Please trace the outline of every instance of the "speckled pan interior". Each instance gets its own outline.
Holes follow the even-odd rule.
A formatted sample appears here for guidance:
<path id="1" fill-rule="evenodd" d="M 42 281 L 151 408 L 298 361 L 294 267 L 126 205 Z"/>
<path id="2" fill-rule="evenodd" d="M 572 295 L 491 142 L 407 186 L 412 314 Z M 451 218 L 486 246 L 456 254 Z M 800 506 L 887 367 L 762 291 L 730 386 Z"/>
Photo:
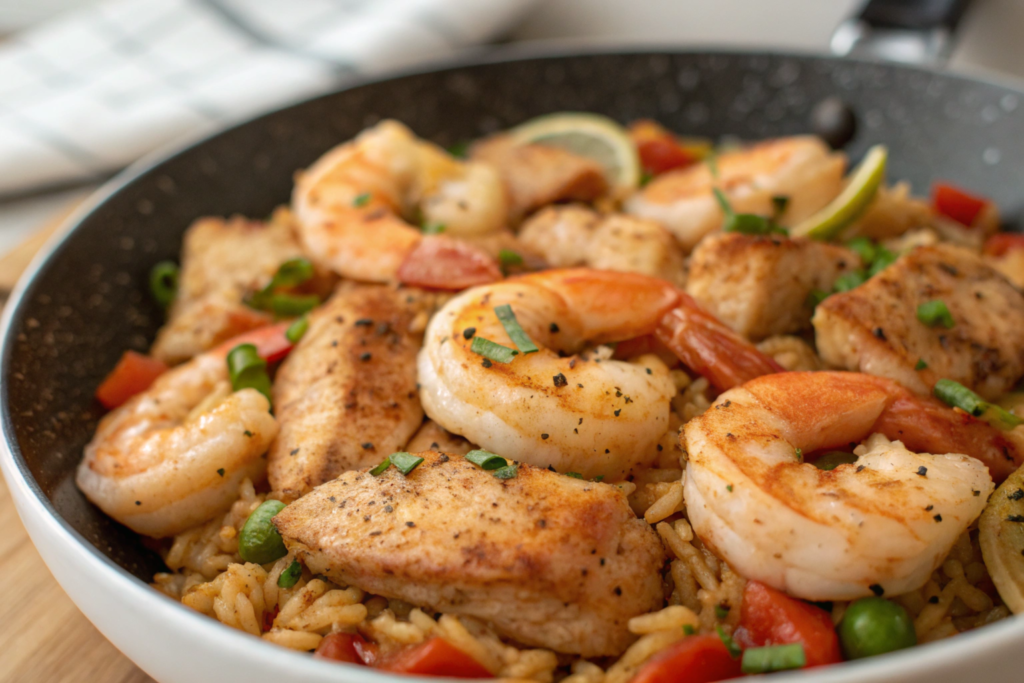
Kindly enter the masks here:
<path id="1" fill-rule="evenodd" d="M 147 295 L 147 273 L 156 260 L 177 259 L 183 230 L 199 216 L 240 214 L 261 218 L 289 199 L 293 173 L 335 145 L 386 116 L 401 119 L 420 135 L 447 146 L 510 126 L 535 115 L 562 110 L 598 111 L 623 121 L 649 116 L 684 134 L 756 138 L 807 132 L 811 107 L 827 96 L 840 96 L 854 109 L 859 126 L 848 150 L 856 160 L 870 144 L 882 142 L 890 146 L 890 177 L 909 179 L 920 193 L 935 179 L 948 179 L 993 196 L 1017 230 L 1024 222 L 1024 93 L 989 83 L 903 67 L 802 56 L 763 54 L 661 52 L 579 55 L 490 61 L 361 85 L 278 111 L 223 132 L 144 170 L 126 173 L 114 192 L 85 216 L 39 269 L 16 306 L 4 348 L 0 410 L 15 441 L 9 445 L 21 470 L 56 516 L 107 557 L 145 582 L 163 563 L 139 538 L 92 507 L 74 486 L 73 472 L 102 412 L 91 394 L 125 349 L 147 349 L 163 316 Z"/>

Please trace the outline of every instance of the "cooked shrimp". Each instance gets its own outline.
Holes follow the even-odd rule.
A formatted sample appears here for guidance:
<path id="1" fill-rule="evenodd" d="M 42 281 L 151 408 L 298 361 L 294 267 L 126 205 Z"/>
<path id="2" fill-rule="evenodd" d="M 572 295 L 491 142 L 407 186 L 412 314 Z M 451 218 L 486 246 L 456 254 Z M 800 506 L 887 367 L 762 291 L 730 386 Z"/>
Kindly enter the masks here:
<path id="1" fill-rule="evenodd" d="M 994 485 L 984 464 L 964 453 L 965 440 L 960 437 L 960 416 L 954 411 L 916 396 L 890 380 L 856 373 L 794 372 L 762 377 L 721 395 L 712 408 L 686 425 L 684 438 L 689 457 L 685 477 L 685 495 L 690 522 L 703 543 L 741 574 L 808 600 L 846 600 L 873 594 L 896 595 L 919 588 L 942 562 L 957 538 L 979 516 Z M 855 450 L 858 461 L 827 471 L 803 461 L 800 454 L 843 447 L 871 436 Z M 930 441 L 932 455 L 920 448 L 913 437 L 923 433 Z"/>
<path id="2" fill-rule="evenodd" d="M 450 236 L 483 234 L 503 228 L 508 213 L 505 192 L 497 172 L 485 165 L 459 161 L 435 146 L 417 138 L 403 125 L 389 119 L 366 131 L 353 140 L 332 149 L 298 177 L 292 197 L 301 241 L 314 262 L 345 277 L 372 282 L 393 282 L 404 259 L 422 239 L 422 232 L 402 218 L 419 210 L 425 223 L 442 223 Z"/>
<path id="3" fill-rule="evenodd" d="M 666 281 L 636 274 L 571 268 L 537 273 L 470 290 L 450 301 L 430 322 L 418 360 L 420 396 L 426 414 L 444 428 L 505 457 L 591 476 L 619 477 L 656 457 L 655 445 L 668 426 L 669 402 L 675 391 L 665 363 L 650 355 L 639 364 L 613 360 L 595 352 L 579 353 L 587 344 L 624 340 L 655 333 L 664 317 L 693 302 Z M 509 364 L 493 362 L 471 351 L 472 338 L 480 337 L 514 348 L 494 309 L 508 303 L 526 334 L 541 348 L 537 353 L 519 355 Z M 722 363 L 732 363 L 728 354 L 741 345 L 718 349 L 706 338 L 708 328 L 696 326 L 665 332 L 672 350 L 696 349 L 695 358 L 709 348 Z M 748 344 L 739 350 L 765 357 Z"/>
<path id="4" fill-rule="evenodd" d="M 76 483 L 89 499 L 110 516 L 141 534 L 158 538 L 174 535 L 227 509 L 236 498 L 239 484 L 245 477 L 257 481 L 264 477 L 266 463 L 262 456 L 279 431 L 268 400 L 254 389 L 230 390 L 226 354 L 239 343 L 255 343 L 262 355 L 283 336 L 284 326 L 276 325 L 246 333 L 165 373 L 148 389 L 104 417 L 84 453 L 84 458 L 78 469 Z"/>
<path id="5" fill-rule="evenodd" d="M 766 141 L 747 148 L 725 153 L 716 158 L 717 179 L 707 163 L 693 165 L 660 175 L 625 203 L 626 212 L 661 222 L 672 231 L 683 248 L 689 251 L 706 235 L 722 225 L 723 214 L 711 190 L 719 186 L 727 196 L 735 211 L 769 215 L 773 214 L 773 197 L 787 197 L 786 209 L 778 219 L 783 225 L 792 225 L 810 216 L 838 195 L 841 190 L 846 161 L 844 154 L 832 152 L 818 137 L 800 136 Z"/>

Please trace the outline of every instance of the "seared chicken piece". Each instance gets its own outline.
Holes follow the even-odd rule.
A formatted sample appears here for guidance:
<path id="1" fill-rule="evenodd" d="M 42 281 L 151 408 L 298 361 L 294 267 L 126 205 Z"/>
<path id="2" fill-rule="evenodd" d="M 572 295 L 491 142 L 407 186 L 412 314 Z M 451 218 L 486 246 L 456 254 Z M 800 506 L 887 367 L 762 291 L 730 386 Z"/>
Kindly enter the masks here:
<path id="1" fill-rule="evenodd" d="M 947 378 L 960 382 L 990 400 L 1011 389 L 1024 373 L 1024 295 L 973 253 L 957 247 L 938 245 L 918 248 L 858 288 L 826 299 L 817 309 L 814 318 L 818 351 L 826 362 L 836 366 L 891 378 L 920 394 L 928 394 L 938 379 Z M 941 324 L 930 327 L 917 318 L 918 305 L 933 301 L 945 302 L 955 324 L 950 330 Z"/>
<path id="2" fill-rule="evenodd" d="M 776 335 L 793 333 L 809 328 L 812 312 L 808 299 L 813 290 L 831 291 L 837 278 L 861 267 L 860 257 L 848 249 L 808 239 L 723 233 L 707 236 L 692 253 L 686 291 L 701 303 L 715 316 L 746 337 L 757 340 Z"/>
<path id="3" fill-rule="evenodd" d="M 683 255 L 674 238 L 668 230 L 656 222 L 623 214 L 603 215 L 582 206 L 571 205 L 546 207 L 524 223 L 519 236 L 519 242 L 540 255 L 553 267 L 587 266 L 599 269 L 639 273 L 662 278 L 681 285 L 685 279 Z"/>
<path id="4" fill-rule="evenodd" d="M 656 533 L 630 510 L 625 495 L 615 486 L 580 480 L 521 463 L 517 475 L 504 481 L 457 455 L 426 451 L 417 454 L 426 460 L 406 477 L 392 467 L 378 477 L 363 472 L 348 472 L 286 507 L 273 519 L 287 546 L 313 573 L 326 575 L 336 582 L 440 612 L 472 616 L 491 622 L 498 632 L 521 643 L 589 657 L 621 654 L 634 639 L 627 629 L 628 619 L 663 606 L 661 572 L 666 556 Z"/>
<path id="5" fill-rule="evenodd" d="M 402 447 L 420 426 L 424 416 L 416 392 L 416 354 L 421 344 L 421 333 L 411 331 L 416 315 L 426 310 L 430 296 L 413 289 L 396 290 L 386 286 L 342 286 L 330 300 L 311 314 L 308 331 L 280 367 L 273 388 L 274 407 L 281 429 L 268 454 L 268 473 L 272 488 L 294 498 L 346 471 L 377 464 L 389 454 Z"/>
<path id="6" fill-rule="evenodd" d="M 242 301 L 244 295 L 264 287 L 283 262 L 302 255 L 286 212 L 280 212 L 268 224 L 237 217 L 229 219 L 201 218 L 185 232 L 178 294 L 169 312 L 167 323 L 160 330 L 151 351 L 152 355 L 170 364 L 179 363 L 243 332 L 273 322 L 271 314 L 249 308 Z"/>
<path id="7" fill-rule="evenodd" d="M 474 144 L 471 150 L 471 159 L 491 164 L 500 174 L 508 191 L 511 222 L 517 222 L 525 215 L 543 206 L 560 201 L 592 201 L 604 195 L 609 187 L 602 168 L 597 162 L 557 147 L 531 144 L 516 146 L 508 135 L 497 135 Z"/>

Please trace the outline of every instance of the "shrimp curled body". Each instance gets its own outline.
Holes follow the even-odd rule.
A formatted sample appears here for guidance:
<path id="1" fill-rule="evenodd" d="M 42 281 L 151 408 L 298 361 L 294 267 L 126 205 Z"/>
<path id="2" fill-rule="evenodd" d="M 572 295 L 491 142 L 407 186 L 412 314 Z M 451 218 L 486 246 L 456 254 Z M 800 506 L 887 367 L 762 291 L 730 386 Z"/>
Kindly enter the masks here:
<path id="1" fill-rule="evenodd" d="M 141 534 L 158 538 L 174 535 L 227 509 L 236 497 L 242 478 L 262 479 L 267 465 L 262 456 L 278 433 L 278 424 L 269 411 L 269 401 L 253 388 L 232 392 L 225 360 L 229 347 L 221 346 L 159 376 L 151 387 L 104 417 L 86 450 L 75 481 L 90 500 L 113 518 Z"/>
<path id="2" fill-rule="evenodd" d="M 942 409 L 952 427 L 959 419 L 957 412 L 920 399 L 890 380 L 855 373 L 793 372 L 760 377 L 722 394 L 710 410 L 686 425 L 684 440 L 689 455 L 684 488 L 690 522 L 701 540 L 740 573 L 801 598 L 813 600 L 847 600 L 874 594 L 896 595 L 921 587 L 946 556 L 957 538 L 980 514 L 994 486 L 986 466 L 975 458 L 955 453 L 940 455 L 909 451 L 899 440 L 904 424 L 918 419 L 907 404 L 916 401 L 925 420 L 932 424 Z M 825 471 L 803 461 L 800 454 L 848 446 L 872 435 L 855 450 L 857 461 Z M 965 444 L 948 438 L 950 450 Z"/>

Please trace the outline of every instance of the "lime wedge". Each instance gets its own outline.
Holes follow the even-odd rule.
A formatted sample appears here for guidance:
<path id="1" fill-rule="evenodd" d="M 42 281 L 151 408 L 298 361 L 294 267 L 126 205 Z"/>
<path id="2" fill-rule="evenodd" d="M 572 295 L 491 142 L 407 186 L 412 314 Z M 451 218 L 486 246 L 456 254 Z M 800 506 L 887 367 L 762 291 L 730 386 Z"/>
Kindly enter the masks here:
<path id="1" fill-rule="evenodd" d="M 636 189 L 640 179 L 640 168 L 636 149 L 625 128 L 613 120 L 601 115 L 587 113 L 563 112 L 534 118 L 512 129 L 509 133 L 516 144 L 538 144 L 558 147 L 593 160 L 602 166 L 615 195 L 621 197 Z"/>
<path id="2" fill-rule="evenodd" d="M 885 178 L 888 151 L 884 145 L 875 145 L 868 152 L 860 164 L 851 175 L 845 188 L 835 199 L 818 212 L 790 230 L 791 236 L 804 236 L 822 240 L 834 239 L 840 232 L 863 212 L 873 199 Z"/>
<path id="3" fill-rule="evenodd" d="M 1024 562 L 1021 555 L 1021 549 L 1024 545 L 1024 487 L 1024 467 L 1007 478 L 992 496 L 979 521 L 979 540 L 985 564 L 1004 603 L 1015 614 L 1024 614 Z"/>

